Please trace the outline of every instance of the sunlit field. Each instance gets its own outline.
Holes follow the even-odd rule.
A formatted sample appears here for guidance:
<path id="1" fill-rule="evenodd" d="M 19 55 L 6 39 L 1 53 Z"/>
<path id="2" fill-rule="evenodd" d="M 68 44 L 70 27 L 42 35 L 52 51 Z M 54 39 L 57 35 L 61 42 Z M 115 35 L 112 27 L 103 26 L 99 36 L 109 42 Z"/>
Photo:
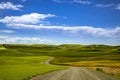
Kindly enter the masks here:
<path id="1" fill-rule="evenodd" d="M 10 44 L 12 45 L 1 45 L 0 50 L 0 79 L 3 80 L 22 80 L 29 79 L 34 76 L 56 70 L 64 69 L 67 68 L 59 65 L 61 65 L 74 66 L 83 67 L 87 67 L 96 68 L 95 70 L 99 71 L 101 70 L 97 69 L 98 68 L 102 69 L 102 72 L 107 73 L 109 68 L 114 68 L 114 70 L 117 70 L 117 73 L 109 72 L 111 74 L 113 74 L 118 77 L 120 76 L 119 74 L 120 74 L 118 70 L 120 70 L 120 46 L 115 46 L 97 45 L 72 45 L 68 44 L 60 45 L 14 45 Z M 53 60 L 49 63 L 58 65 L 60 66 L 42 64 L 40 63 L 49 59 L 51 55 L 55 59 Z M 104 66 L 104 70 L 103 68 Z"/>
<path id="2" fill-rule="evenodd" d="M 0 50 L 0 56 L 1 54 L 0 59 L 0 80 L 26 80 L 31 78 L 32 77 L 37 76 L 37 75 L 46 73 L 52 71 L 56 70 L 65 69 L 65 67 L 57 66 L 49 65 L 49 66 L 45 64 L 42 64 L 40 63 L 47 60 L 51 57 L 45 56 L 29 56 L 23 55 L 25 53 L 21 53 L 23 54 L 21 55 L 20 52 L 16 52 L 14 51 L 8 50 L 2 47 Z"/>
<path id="3" fill-rule="evenodd" d="M 85 66 L 92 67 L 98 66 L 101 67 L 120 67 L 120 61 L 108 60 L 100 60 L 98 61 L 86 61 L 72 62 L 64 63 L 64 64 L 76 66 L 82 66 L 85 67 L 83 66 L 87 67 Z"/>

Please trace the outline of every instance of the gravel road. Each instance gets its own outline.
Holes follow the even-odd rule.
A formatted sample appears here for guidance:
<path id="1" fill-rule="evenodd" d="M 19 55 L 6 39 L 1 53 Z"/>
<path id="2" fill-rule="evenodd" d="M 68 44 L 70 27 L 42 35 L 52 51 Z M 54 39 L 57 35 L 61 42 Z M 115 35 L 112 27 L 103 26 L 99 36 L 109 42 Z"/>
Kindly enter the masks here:
<path id="1" fill-rule="evenodd" d="M 85 68 L 81 67 L 83 68 L 79 67 L 71 67 L 68 69 L 64 70 L 56 71 L 41 75 L 34 77 L 31 79 L 29 80 L 120 80 L 120 79 L 114 77 L 103 73 L 91 70 L 86 69 L 88 68 Z M 53 60 L 52 56 L 50 59 L 42 63 L 44 64 L 51 65 L 48 63 L 52 60 Z"/>
<path id="2" fill-rule="evenodd" d="M 115 78 L 109 75 L 104 74 L 99 72 L 89 70 L 85 68 L 74 67 L 70 67 L 69 69 L 58 71 L 51 72 L 46 74 L 35 77 L 34 77 L 30 80 L 120 80 L 120 79 Z"/>

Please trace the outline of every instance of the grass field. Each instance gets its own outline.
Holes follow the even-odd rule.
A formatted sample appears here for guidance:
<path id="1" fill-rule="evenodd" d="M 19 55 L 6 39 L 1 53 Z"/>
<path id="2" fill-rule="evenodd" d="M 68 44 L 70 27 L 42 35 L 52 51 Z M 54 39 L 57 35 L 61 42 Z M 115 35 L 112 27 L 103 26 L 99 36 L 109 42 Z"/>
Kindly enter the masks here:
<path id="1" fill-rule="evenodd" d="M 57 66 L 49 65 L 49 66 L 44 64 L 40 64 L 40 63 L 49 59 L 51 57 L 45 56 L 31 56 L 31 54 L 29 55 L 24 54 L 20 52 L 9 50 L 5 48 L 2 47 L 0 50 L 0 56 L 1 54 L 0 59 L 0 80 L 25 80 L 29 79 L 34 76 L 38 76 L 37 75 L 45 73 L 56 70 L 64 69 L 66 67 Z"/>
<path id="2" fill-rule="evenodd" d="M 0 80 L 23 80 L 33 77 L 31 76 L 36 76 L 36 75 L 45 73 L 51 71 L 55 70 L 64 69 L 64 67 L 56 66 L 50 66 L 42 64 L 39 63 L 46 60 L 50 57 L 45 56 L 35 57 L 37 56 L 31 57 L 10 57 L 6 56 L 8 57 L 0 57 Z"/>
<path id="3" fill-rule="evenodd" d="M 105 67 L 106 73 L 107 73 L 107 68 L 109 68 L 111 67 L 115 69 L 120 70 L 120 46 L 115 46 L 97 45 L 76 45 L 72 44 L 56 45 L 46 45 L 42 44 L 40 45 L 36 44 L 34 45 L 12 44 L 6 45 L 8 44 L 1 44 L 0 47 L 0 79 L 3 80 L 21 80 L 29 78 L 33 76 L 51 71 L 60 69 L 64 69 L 66 67 L 57 66 L 53 66 L 41 64 L 39 63 L 46 60 L 50 57 L 47 56 L 53 56 L 54 58 L 54 60 L 50 63 L 54 64 L 67 65 L 77 66 L 92 67 Z M 120 76 L 119 70 L 117 74 L 114 75 Z M 113 74 L 112 72 L 109 74 Z"/>
<path id="4" fill-rule="evenodd" d="M 6 50 L 6 48 L 4 47 L 0 47 L 0 50 Z"/>
<path id="5" fill-rule="evenodd" d="M 29 79 L 34 76 L 35 76 L 48 72 L 55 70 L 63 69 L 62 68 L 57 66 L 53 66 L 39 65 L 2 65 L 4 66 L 0 66 L 0 80 L 22 80 Z"/>

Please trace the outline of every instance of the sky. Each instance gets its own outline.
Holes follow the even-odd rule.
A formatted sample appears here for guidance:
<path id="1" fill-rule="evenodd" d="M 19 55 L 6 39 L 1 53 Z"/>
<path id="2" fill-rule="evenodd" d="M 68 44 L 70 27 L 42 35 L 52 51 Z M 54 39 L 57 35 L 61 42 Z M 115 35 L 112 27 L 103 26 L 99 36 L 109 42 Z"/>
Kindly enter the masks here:
<path id="1" fill-rule="evenodd" d="M 0 0 L 0 44 L 86 44 L 96 44 L 115 45 L 120 45 L 120 0 Z"/>

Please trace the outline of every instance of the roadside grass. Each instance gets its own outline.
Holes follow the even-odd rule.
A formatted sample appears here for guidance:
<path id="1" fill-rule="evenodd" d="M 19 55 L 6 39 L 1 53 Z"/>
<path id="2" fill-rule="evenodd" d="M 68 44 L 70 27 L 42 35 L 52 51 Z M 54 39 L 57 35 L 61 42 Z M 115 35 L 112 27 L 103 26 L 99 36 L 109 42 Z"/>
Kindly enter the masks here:
<path id="1" fill-rule="evenodd" d="M 62 63 L 64 64 L 74 66 L 78 66 L 82 67 L 80 66 L 85 67 L 96 67 L 94 66 L 99 67 L 115 67 L 120 68 L 120 61 L 117 61 L 113 60 L 115 61 L 111 60 L 99 60 L 97 61 L 82 61 L 76 62 L 72 62 Z"/>
<path id="2" fill-rule="evenodd" d="M 93 70 L 102 72 L 110 75 L 113 76 L 120 78 L 120 67 L 88 67 L 88 68 Z"/>
<path id="3" fill-rule="evenodd" d="M 28 65 L 24 64 L 22 65 L 4 65 L 0 66 L 0 80 L 26 80 L 38 75 L 52 71 L 56 70 L 65 69 L 63 67 L 57 66 L 51 66 L 40 64 L 32 65 Z"/>
<path id="4" fill-rule="evenodd" d="M 65 69 L 66 67 L 52 65 L 48 65 L 50 66 L 43 64 L 39 64 L 42 62 L 50 58 L 47 56 L 36 56 L 16 57 L 7 56 L 3 56 L 1 57 L 0 58 L 0 80 L 27 80 L 31 78 L 32 77 L 37 76 L 37 75 L 46 73 L 52 71 L 56 70 Z"/>
<path id="5" fill-rule="evenodd" d="M 73 62 L 61 63 L 61 65 L 66 65 L 73 66 L 84 67 L 88 67 L 86 68 L 90 69 L 101 72 L 108 74 L 112 76 L 120 78 L 120 61 L 118 60 L 100 60 L 94 61 L 96 60 L 92 61 L 83 61 Z"/>

